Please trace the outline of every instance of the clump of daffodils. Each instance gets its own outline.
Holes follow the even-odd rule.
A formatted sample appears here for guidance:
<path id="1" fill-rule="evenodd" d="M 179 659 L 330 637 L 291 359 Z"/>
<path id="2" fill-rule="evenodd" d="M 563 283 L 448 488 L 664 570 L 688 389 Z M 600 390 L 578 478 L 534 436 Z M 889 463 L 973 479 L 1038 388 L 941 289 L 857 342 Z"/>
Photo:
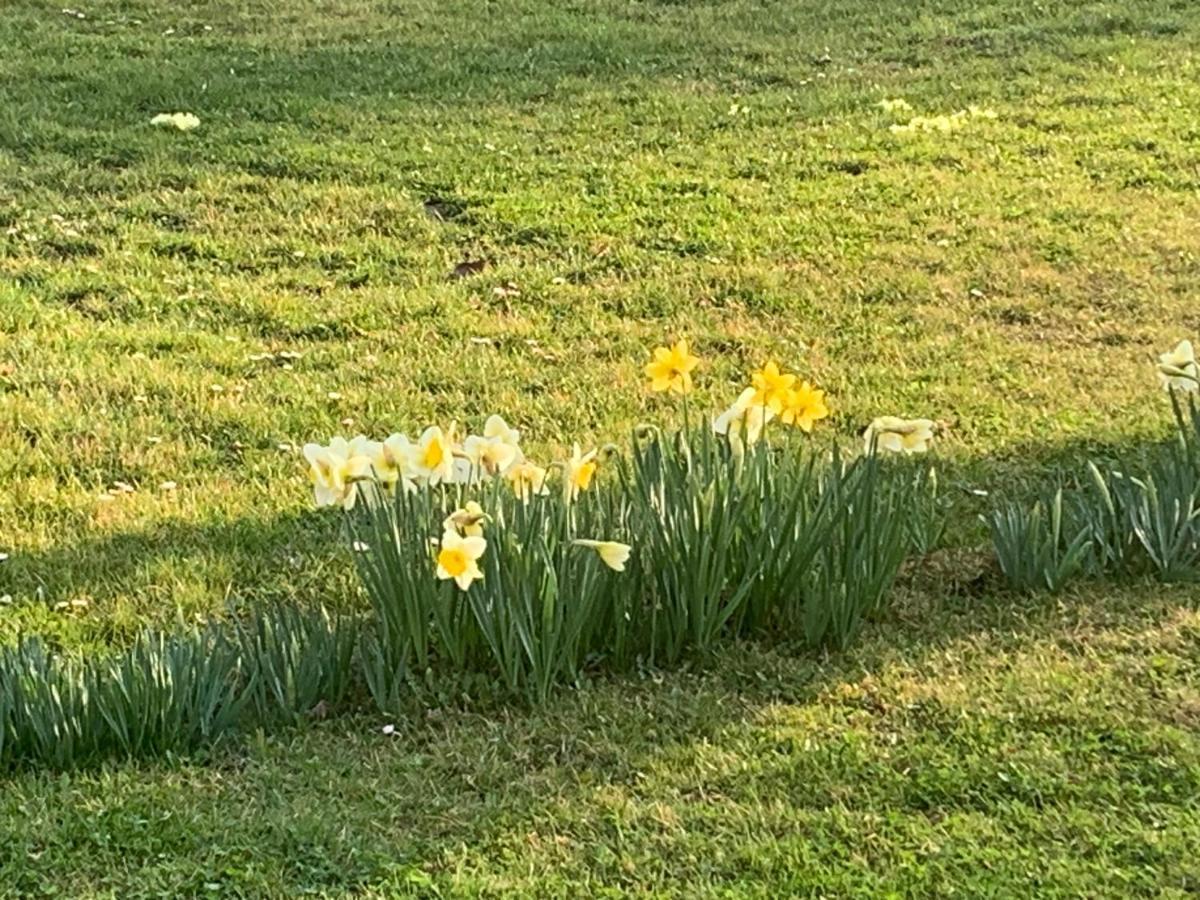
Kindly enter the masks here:
<path id="1" fill-rule="evenodd" d="M 192 113 L 177 112 L 173 113 L 161 113 L 155 116 L 150 120 L 150 124 L 162 127 L 171 127 L 181 131 L 190 131 L 200 126 L 200 119 Z"/>
<path id="2" fill-rule="evenodd" d="M 777 418 L 782 425 L 793 427 L 810 434 L 816 422 L 829 416 L 824 393 L 806 381 L 800 381 L 796 375 L 781 370 L 776 361 L 770 360 L 751 376 L 751 385 L 742 391 L 731 406 L 714 417 L 712 424 L 713 432 L 726 437 L 737 455 L 760 440 L 767 424 Z"/>
<path id="3" fill-rule="evenodd" d="M 1192 342 L 1186 339 L 1179 342 L 1174 349 L 1159 356 L 1157 372 L 1161 384 L 1166 391 L 1196 392 L 1200 389 L 1200 369 Z"/>

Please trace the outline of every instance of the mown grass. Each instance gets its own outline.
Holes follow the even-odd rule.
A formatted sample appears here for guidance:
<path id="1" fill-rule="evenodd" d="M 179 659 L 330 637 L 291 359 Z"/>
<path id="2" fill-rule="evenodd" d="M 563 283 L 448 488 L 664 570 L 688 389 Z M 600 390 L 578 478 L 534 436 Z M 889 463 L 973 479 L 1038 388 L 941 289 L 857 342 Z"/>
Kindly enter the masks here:
<path id="1" fill-rule="evenodd" d="M 1151 353 L 1200 330 L 1196 9 L 1186 0 L 1025 4 L 1010 0 L 650 3 L 436 2 L 96 2 L 78 18 L 32 0 L 9 0 L 0 16 L 0 418 L 0 593 L 0 640 L 38 632 L 68 650 L 121 644 L 140 628 L 283 600 L 346 606 L 362 604 L 332 518 L 311 511 L 295 447 L 309 439 L 505 413 L 545 455 L 575 437 L 605 439 L 664 409 L 639 390 L 645 349 L 668 335 L 687 335 L 707 360 L 699 403 L 727 402 L 744 370 L 773 354 L 829 389 L 838 432 L 853 436 L 877 413 L 928 414 L 949 426 L 941 450 L 963 484 L 1009 494 L 1091 453 L 1136 446 L 1164 435 L 1170 416 L 1147 363 Z M 649 887 L 658 873 L 698 892 L 995 892 L 1033 878 L 1061 893 L 1115 893 L 1109 869 L 1132 891 L 1195 890 L 1188 784 L 1197 769 L 1188 671 L 1195 621 L 1173 607 L 1190 596 L 1157 590 L 1083 591 L 1072 608 L 1118 609 L 1129 620 L 1095 629 L 1120 647 L 1085 653 L 1067 611 L 1018 611 L 987 595 L 909 632 L 881 629 L 858 655 L 827 664 L 828 690 L 800 690 L 811 662 L 753 649 L 730 651 L 709 674 L 591 688 L 542 714 L 448 712 L 391 745 L 376 737 L 378 723 L 336 721 L 195 765 L 116 769 L 67 782 L 25 775 L 4 796 L 1 893 L 167 891 L 397 890 L 418 869 L 450 892 L 581 893 Z M 946 678 L 968 681 L 944 719 L 867 709 L 859 726 L 836 685 L 891 666 L 893 691 L 942 692 Z M 894 137 L 877 101 L 897 96 L 928 114 L 986 105 L 999 115 L 948 135 Z M 202 128 L 187 135 L 150 128 L 152 114 L 180 109 L 200 115 Z M 1123 690 L 1128 672 L 1149 667 L 1143 704 Z M 959 649 L 941 628 L 991 622 Z M 777 715 L 790 722 L 796 749 L 774 748 Z M 482 273 L 451 279 L 462 259 L 489 259 Z M 934 806 L 909 801 L 931 777 Z M 117 480 L 137 490 L 101 499 Z M 297 361 L 251 356 L 298 351 Z"/>

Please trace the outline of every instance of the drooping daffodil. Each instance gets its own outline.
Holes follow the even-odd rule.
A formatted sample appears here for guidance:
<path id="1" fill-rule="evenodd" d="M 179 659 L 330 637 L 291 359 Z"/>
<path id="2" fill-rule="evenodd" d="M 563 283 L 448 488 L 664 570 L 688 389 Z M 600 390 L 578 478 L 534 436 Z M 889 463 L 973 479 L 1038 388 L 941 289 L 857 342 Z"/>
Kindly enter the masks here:
<path id="1" fill-rule="evenodd" d="M 577 539 L 572 542 L 578 546 L 589 548 L 595 551 L 606 566 L 615 571 L 620 572 L 624 571 L 632 549 L 630 545 L 617 542 L 586 539 Z"/>
<path id="2" fill-rule="evenodd" d="M 870 452 L 873 446 L 880 451 L 905 454 L 926 453 L 933 438 L 935 423 L 928 419 L 907 419 L 891 416 L 883 416 L 874 420 L 867 429 L 864 436 L 866 450 Z"/>
<path id="3" fill-rule="evenodd" d="M 805 381 L 798 387 L 787 390 L 779 415 L 780 421 L 785 424 L 792 425 L 810 434 L 815 422 L 828 417 L 829 411 L 824 398 L 824 392 L 813 387 L 809 382 Z"/>
<path id="4" fill-rule="evenodd" d="M 567 503 L 573 502 L 581 492 L 589 488 L 597 468 L 596 457 L 598 451 L 594 449 L 585 454 L 581 452 L 580 446 L 577 442 L 573 447 L 572 456 L 566 461 L 564 471 L 564 497 Z"/>
<path id="5" fill-rule="evenodd" d="M 438 552 L 436 574 L 439 579 L 446 580 L 453 579 L 460 589 L 466 591 L 473 582 L 484 577 L 478 562 L 486 550 L 487 542 L 482 536 L 474 535 L 464 536 L 453 530 L 448 530 L 443 534 Z"/>
<path id="6" fill-rule="evenodd" d="M 328 446 L 312 443 L 304 445 L 302 452 L 310 467 L 309 474 L 313 484 L 316 504 L 321 507 L 339 505 L 348 510 L 352 509 L 357 499 L 357 481 L 371 476 L 371 458 L 361 452 L 364 444 L 358 439 L 351 443 L 340 437 L 333 437 Z"/>
<path id="7" fill-rule="evenodd" d="M 691 354 L 686 340 L 680 340 L 670 348 L 663 346 L 656 348 L 653 352 L 653 358 L 645 367 L 645 372 L 650 381 L 650 390 L 656 392 L 672 391 L 681 394 L 689 393 L 693 386 L 691 374 L 700 362 L 699 358 Z"/>
<path id="8" fill-rule="evenodd" d="M 1181 340 L 1173 350 L 1159 355 L 1158 373 L 1160 381 L 1164 389 L 1190 392 L 1200 390 L 1200 369 L 1191 340 Z"/>
<path id="9" fill-rule="evenodd" d="M 528 501 L 533 495 L 544 495 L 549 493 L 549 488 L 546 484 L 547 470 L 528 460 L 522 460 L 512 466 L 504 473 L 504 477 L 509 481 L 515 494 L 523 501 Z"/>
<path id="10" fill-rule="evenodd" d="M 436 425 L 425 429 L 417 443 L 411 449 L 409 455 L 411 469 L 415 475 L 426 480 L 431 485 L 452 481 L 454 477 L 454 451 L 452 438 Z"/>
<path id="11" fill-rule="evenodd" d="M 450 514 L 443 522 L 443 531 L 448 532 L 453 531 L 462 535 L 478 537 L 483 535 L 483 524 L 488 517 L 478 502 L 469 500 L 464 506 Z"/>
<path id="12" fill-rule="evenodd" d="M 742 392 L 732 406 L 714 418 L 712 425 L 714 432 L 728 438 L 736 453 L 741 453 L 746 446 L 753 446 L 760 438 L 765 424 L 773 418 L 775 414 L 771 407 L 758 401 L 759 392 L 755 387 L 749 387 Z"/>

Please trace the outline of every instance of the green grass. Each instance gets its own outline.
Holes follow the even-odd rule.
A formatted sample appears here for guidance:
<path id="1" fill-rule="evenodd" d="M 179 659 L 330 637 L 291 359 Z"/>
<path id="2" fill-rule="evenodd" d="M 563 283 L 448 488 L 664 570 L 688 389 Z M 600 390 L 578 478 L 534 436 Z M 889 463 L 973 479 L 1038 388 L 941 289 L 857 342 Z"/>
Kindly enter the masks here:
<path id="1" fill-rule="evenodd" d="M 773 355 L 829 389 L 836 431 L 852 437 L 877 413 L 930 415 L 949 426 L 941 451 L 963 483 L 1011 494 L 1090 453 L 1132 449 L 1165 435 L 1170 413 L 1153 380 L 1150 355 L 1200 330 L 1198 10 L 1187 0 L 1029 4 L 1011 0 L 837 0 L 833 2 L 299 2 L 91 2 L 80 19 L 33 0 L 7 0 L 0 22 L 0 497 L 0 641 L 35 632 L 70 651 L 122 644 L 141 628 L 284 600 L 356 608 L 363 604 L 332 518 L 312 511 L 294 448 L 309 439 L 505 413 L 546 458 L 574 438 L 605 440 L 666 409 L 640 390 L 646 348 L 684 334 L 706 358 L 698 403 L 727 403 L 746 369 Z M 728 651 L 704 674 L 605 684 L 566 694 L 546 711 L 443 712 L 385 744 L 374 721 L 332 720 L 302 732 L 216 752 L 212 762 L 115 769 L 69 779 L 21 775 L 0 794 L 0 895 L 199 892 L 395 891 L 422 871 L 445 891 L 558 895 L 674 884 L 678 894 L 1017 892 L 1026 882 L 1074 895 L 1196 891 L 1196 621 L 1186 591 L 1083 589 L 1062 607 L 1026 610 L 991 594 L 940 605 L 952 575 L 912 591 L 933 612 L 882 622 L 850 657 L 820 662 L 754 647 Z M 893 136 L 878 101 L 900 96 L 926 115 L 981 105 L 999 114 L 947 135 Z M 150 128 L 155 112 L 194 111 L 204 124 L 189 135 Z M 448 277 L 464 257 L 492 261 L 476 276 Z M 299 351 L 291 367 L 252 355 Z M 117 480 L 137 491 L 99 498 Z"/>

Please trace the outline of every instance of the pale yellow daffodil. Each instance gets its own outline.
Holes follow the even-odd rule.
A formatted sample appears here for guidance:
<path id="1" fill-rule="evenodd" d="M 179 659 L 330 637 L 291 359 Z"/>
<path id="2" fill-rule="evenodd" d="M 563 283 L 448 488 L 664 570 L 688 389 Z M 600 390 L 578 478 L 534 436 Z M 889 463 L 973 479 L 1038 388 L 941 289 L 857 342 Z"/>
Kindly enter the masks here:
<path id="1" fill-rule="evenodd" d="M 909 420 L 892 416 L 884 416 L 874 420 L 866 431 L 864 437 L 866 450 L 870 452 L 872 446 L 883 452 L 900 453 L 907 455 L 926 452 L 933 437 L 935 423 L 927 419 L 915 419 Z"/>
<path id="2" fill-rule="evenodd" d="M 443 531 L 448 532 L 452 531 L 467 536 L 483 536 L 483 525 L 488 517 L 478 502 L 469 500 L 464 506 L 450 514 L 443 522 Z"/>
<path id="3" fill-rule="evenodd" d="M 564 470 L 564 497 L 567 503 L 573 502 L 581 492 L 589 488 L 597 468 L 596 457 L 598 452 L 594 449 L 585 454 L 581 453 L 580 445 L 576 443 L 573 447 L 572 455 L 566 462 Z"/>
<path id="4" fill-rule="evenodd" d="M 1192 343 L 1188 340 L 1182 340 L 1172 351 L 1159 355 L 1158 373 L 1160 382 L 1165 390 L 1176 390 L 1188 392 L 1200 390 L 1200 369 Z"/>
<path id="5" fill-rule="evenodd" d="M 522 460 L 509 468 L 503 475 L 511 485 L 515 494 L 522 500 L 527 502 L 533 495 L 544 495 L 549 493 L 549 488 L 546 484 L 547 476 L 547 470 L 527 460 Z"/>
<path id="6" fill-rule="evenodd" d="M 615 571 L 620 572 L 624 571 L 632 549 L 630 545 L 617 542 L 582 539 L 577 539 L 572 542 L 579 546 L 589 548 L 595 551 L 606 566 Z"/>
<path id="7" fill-rule="evenodd" d="M 437 557 L 436 576 L 442 580 L 453 579 L 461 590 L 467 590 L 473 582 L 484 577 L 478 562 L 486 550 L 487 544 L 486 539 L 480 536 L 463 536 L 452 530 L 447 530 L 442 537 Z"/>
<path id="8" fill-rule="evenodd" d="M 776 415 L 770 406 L 757 402 L 759 392 L 752 386 L 742 392 L 731 407 L 714 418 L 712 425 L 714 432 L 728 438 L 736 453 L 740 453 L 747 446 L 752 446 L 760 440 L 764 425 Z"/>
<path id="9" fill-rule="evenodd" d="M 357 498 L 357 481 L 371 476 L 371 459 L 362 453 L 363 443 L 357 439 L 353 444 L 340 437 L 333 437 L 328 446 L 311 443 L 305 445 L 302 452 L 310 467 L 310 478 L 313 484 L 316 504 L 320 506 L 340 505 L 347 510 L 353 509 Z"/>
<path id="10" fill-rule="evenodd" d="M 412 446 L 409 455 L 410 466 L 413 473 L 433 485 L 454 480 L 454 450 L 452 434 L 448 435 L 439 426 L 428 426 L 416 444 Z"/>

